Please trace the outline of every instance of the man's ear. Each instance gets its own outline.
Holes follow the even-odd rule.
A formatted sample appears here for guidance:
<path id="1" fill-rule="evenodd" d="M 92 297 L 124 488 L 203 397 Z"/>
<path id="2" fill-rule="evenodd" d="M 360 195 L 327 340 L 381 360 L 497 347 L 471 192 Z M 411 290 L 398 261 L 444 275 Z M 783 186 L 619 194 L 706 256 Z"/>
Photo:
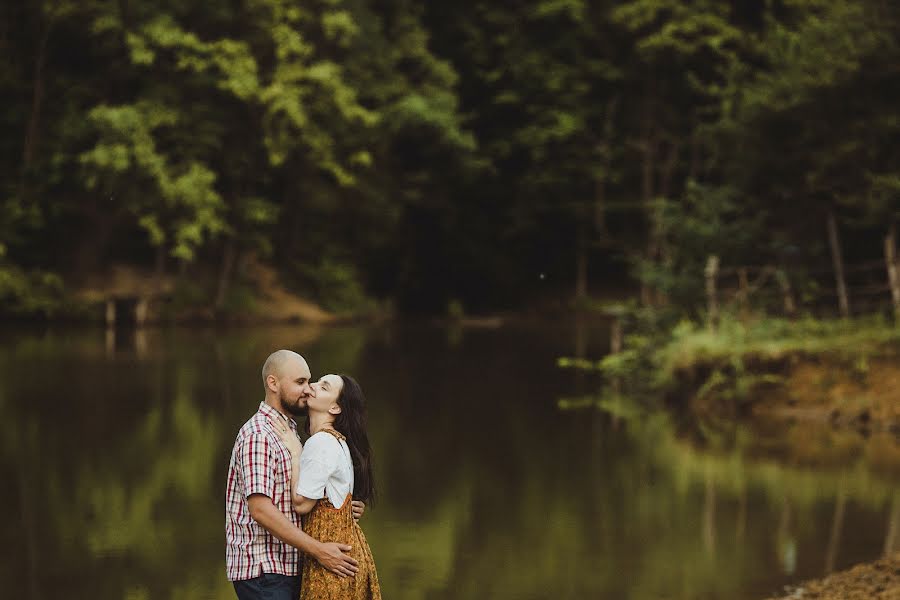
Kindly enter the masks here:
<path id="1" fill-rule="evenodd" d="M 341 413 L 341 408 L 338 404 L 334 404 L 329 408 L 328 412 L 333 415 L 336 415 Z"/>
<path id="2" fill-rule="evenodd" d="M 278 392 L 278 379 L 272 373 L 266 377 L 266 388 L 273 392 L 276 393 Z"/>

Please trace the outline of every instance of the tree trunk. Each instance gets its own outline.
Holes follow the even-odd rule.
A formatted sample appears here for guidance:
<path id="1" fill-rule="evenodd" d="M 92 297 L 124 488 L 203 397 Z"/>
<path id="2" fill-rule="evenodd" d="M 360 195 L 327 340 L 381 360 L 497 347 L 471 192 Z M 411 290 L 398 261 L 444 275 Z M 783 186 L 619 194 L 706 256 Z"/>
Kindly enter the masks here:
<path id="1" fill-rule="evenodd" d="M 587 213 L 589 209 L 586 205 L 579 204 L 577 211 L 576 238 L 575 291 L 575 303 L 583 302 L 587 297 L 588 255 L 588 233 L 589 226 Z"/>
<path id="2" fill-rule="evenodd" d="M 593 206 L 593 228 L 595 235 L 601 238 L 607 238 L 605 199 L 605 175 L 603 176 L 598 176 L 595 181 L 595 190 Z"/>
<path id="3" fill-rule="evenodd" d="M 697 130 L 696 118 L 690 141 L 690 149 L 688 173 L 688 179 L 696 182 L 698 173 L 700 160 L 700 153 L 701 149 L 699 137 Z"/>
<path id="4" fill-rule="evenodd" d="M 28 178 L 36 153 L 39 138 L 41 113 L 44 96 L 44 66 L 46 61 L 47 49 L 53 22 L 50 16 L 39 36 L 34 65 L 31 107 L 23 145 L 21 179 L 20 177 L 19 192 L 20 198 L 25 198 L 28 194 Z M 38 11 L 41 15 L 40 19 L 43 23 L 43 3 L 38 3 Z"/>
<path id="5" fill-rule="evenodd" d="M 154 275 L 159 280 L 165 275 L 167 252 L 167 248 L 165 243 L 162 243 L 155 248 L 155 256 Z"/>
<path id="6" fill-rule="evenodd" d="M 614 119 L 618 103 L 618 96 L 614 96 L 607 102 L 604 127 L 598 147 L 599 161 L 599 172 L 595 179 L 595 191 L 593 201 L 593 236 L 588 235 L 587 214 L 582 214 L 577 227 L 576 285 L 575 294 L 576 301 L 587 299 L 588 291 L 588 267 L 589 237 L 607 238 L 605 219 L 605 186 L 611 167 L 611 142 L 613 133 Z"/>
<path id="7" fill-rule="evenodd" d="M 658 223 L 659 217 L 654 201 L 655 194 L 654 183 L 654 177 L 656 170 L 658 140 L 655 125 L 653 119 L 652 88 L 648 93 L 648 97 L 645 103 L 642 127 L 643 131 L 643 138 L 640 145 L 642 156 L 641 175 L 642 203 L 646 212 L 648 228 L 648 240 L 645 260 L 652 264 L 658 260 L 659 250 L 659 244 L 658 233 L 660 228 Z M 646 281 L 642 281 L 641 294 L 642 302 L 647 306 L 653 305 L 653 292 Z"/>
<path id="8" fill-rule="evenodd" d="M 615 121 L 620 98 L 617 94 L 609 100 L 606 106 L 604 126 L 600 143 L 598 147 L 600 173 L 596 178 L 593 216 L 595 233 L 606 238 L 605 203 L 605 186 L 610 174 L 612 162 L 612 147 Z"/>
<path id="9" fill-rule="evenodd" d="M 623 348 L 624 335 L 623 332 L 623 319 L 621 316 L 617 316 L 612 320 L 610 335 L 610 354 L 617 354 L 621 352 Z"/>
<path id="10" fill-rule="evenodd" d="M 233 237 L 230 236 L 226 238 L 223 250 L 222 260 L 214 305 L 214 309 L 219 312 L 222 308 L 229 289 L 232 277 L 233 269 L 237 252 L 235 242 Z"/>
<path id="11" fill-rule="evenodd" d="M 884 246 L 885 259 L 890 287 L 895 318 L 895 323 L 900 324 L 900 276 L 896 251 L 896 226 L 892 223 L 890 226 L 888 234 L 885 239 Z"/>
<path id="12" fill-rule="evenodd" d="M 661 196 L 667 199 L 671 198 L 671 191 L 676 165 L 677 167 L 680 148 L 680 144 L 676 142 L 671 142 L 660 174 L 660 184 L 659 188 Z"/>
<path id="13" fill-rule="evenodd" d="M 585 312 L 577 309 L 574 313 L 575 324 L 574 337 L 574 352 L 576 359 L 580 362 L 587 358 L 588 338 L 589 334 L 585 317 Z M 585 388 L 586 370 L 578 368 L 575 371 L 574 377 L 575 389 L 576 394 L 583 394 Z"/>
<path id="14" fill-rule="evenodd" d="M 587 290 L 587 270 L 588 272 L 587 243 L 586 236 L 583 230 L 583 226 L 579 224 L 579 229 L 577 238 L 576 265 L 575 298 L 576 303 L 580 303 L 586 300 L 588 295 Z"/>
<path id="15" fill-rule="evenodd" d="M 835 214 L 833 208 L 828 211 L 827 219 L 829 243 L 831 250 L 832 259 L 836 282 L 840 313 L 843 318 L 849 317 L 850 311 L 849 301 L 844 273 L 844 269 L 842 253 Z"/>
<path id="16" fill-rule="evenodd" d="M 659 191 L 658 198 L 659 202 L 667 202 L 671 200 L 672 190 L 672 181 L 678 161 L 680 146 L 678 142 L 670 142 L 667 153 L 660 172 Z M 656 239 L 655 243 L 658 260 L 665 270 L 671 270 L 673 262 L 671 249 L 666 239 L 666 232 L 663 217 L 664 206 L 658 205 L 655 210 L 656 218 L 654 235 Z M 656 289 L 656 303 L 660 306 L 666 306 L 668 299 L 663 289 Z"/>
<path id="17" fill-rule="evenodd" d="M 106 266 L 100 263 L 120 219 L 120 215 L 103 211 L 111 208 L 98 206 L 96 201 L 92 201 L 84 210 L 84 215 L 86 219 L 86 235 L 81 238 L 74 253 L 74 270 L 77 278 L 85 277 Z"/>
<path id="18" fill-rule="evenodd" d="M 714 255 L 709 255 L 705 269 L 707 304 L 707 326 L 712 331 L 716 330 L 719 318 L 718 303 L 716 283 L 719 265 L 719 258 Z"/>

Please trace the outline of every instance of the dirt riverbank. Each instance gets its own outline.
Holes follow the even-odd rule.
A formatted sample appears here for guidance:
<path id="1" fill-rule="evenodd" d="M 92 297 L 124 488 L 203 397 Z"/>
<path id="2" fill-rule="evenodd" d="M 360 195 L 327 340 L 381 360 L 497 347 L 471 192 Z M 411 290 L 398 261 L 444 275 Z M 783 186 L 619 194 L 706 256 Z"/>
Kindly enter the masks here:
<path id="1" fill-rule="evenodd" d="M 821 579 L 806 582 L 788 589 L 785 595 L 773 596 L 769 600 L 900 600 L 900 552 L 891 557 L 855 566 L 848 570 L 832 574 Z"/>
<path id="2" fill-rule="evenodd" d="M 301 322 L 316 324 L 324 324 L 353 319 L 355 315 L 336 315 L 314 301 L 297 295 L 284 286 L 274 268 L 253 260 L 244 265 L 243 286 L 247 292 L 241 309 L 218 310 L 213 306 L 211 290 L 213 286 L 207 274 L 181 283 L 181 292 L 175 277 L 170 275 L 159 275 L 127 265 L 114 265 L 74 287 L 74 297 L 79 301 L 96 309 L 85 314 L 101 317 L 108 302 L 116 303 L 117 319 L 132 320 L 134 308 L 142 300 L 145 304 L 143 321 L 149 323 L 161 322 L 200 323 L 206 322 L 257 323 Z"/>
<path id="3" fill-rule="evenodd" d="M 798 355 L 748 364 L 745 373 L 733 376 L 736 383 L 741 377 L 750 382 L 740 395 L 735 390 L 742 384 L 729 382 L 716 386 L 693 379 L 694 391 L 688 404 L 695 414 L 731 414 L 786 421 L 830 424 L 838 428 L 852 428 L 865 434 L 882 432 L 900 436 L 900 351 L 891 348 L 877 355 L 858 359 L 851 359 L 843 355 Z"/>
<path id="4" fill-rule="evenodd" d="M 830 360 L 826 357 L 796 361 L 790 365 L 779 383 L 772 386 L 751 405 L 750 410 L 755 415 L 778 417 L 800 421 L 826 421 L 840 427 L 852 427 L 865 432 L 889 432 L 900 435 L 900 356 L 889 355 L 852 363 L 840 360 Z"/>

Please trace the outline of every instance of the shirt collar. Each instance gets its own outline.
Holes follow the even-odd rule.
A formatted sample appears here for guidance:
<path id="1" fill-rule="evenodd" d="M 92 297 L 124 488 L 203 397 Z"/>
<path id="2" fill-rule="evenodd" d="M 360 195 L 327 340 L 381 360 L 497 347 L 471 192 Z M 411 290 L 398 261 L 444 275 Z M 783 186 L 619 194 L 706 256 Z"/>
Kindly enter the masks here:
<path id="1" fill-rule="evenodd" d="M 261 413 L 274 423 L 279 419 L 282 418 L 286 419 L 293 431 L 297 431 L 297 424 L 295 420 L 289 416 L 282 413 L 268 404 L 264 401 L 261 401 L 259 408 L 259 412 Z"/>

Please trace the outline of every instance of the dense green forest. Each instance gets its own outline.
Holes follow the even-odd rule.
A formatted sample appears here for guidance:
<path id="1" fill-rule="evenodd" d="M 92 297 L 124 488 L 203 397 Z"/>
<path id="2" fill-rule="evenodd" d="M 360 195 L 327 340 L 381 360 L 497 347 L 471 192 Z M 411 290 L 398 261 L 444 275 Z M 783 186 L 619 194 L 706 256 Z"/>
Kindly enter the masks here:
<path id="1" fill-rule="evenodd" d="M 704 306 L 704 268 L 713 253 L 725 268 L 772 266 L 792 283 L 800 304 L 833 306 L 834 266 L 846 261 L 848 285 L 866 289 L 883 284 L 885 244 L 900 214 L 900 4 L 889 0 L 552 0 L 417 2 L 406 0 L 8 0 L 0 9 L 0 93 L 4 99 L 0 161 L 0 305 L 5 314 L 65 314 L 70 292 L 114 262 L 169 275 L 199 289 L 195 299 L 219 311 L 238 310 L 247 287 L 243 266 L 250 257 L 276 268 L 286 286 L 337 310 L 352 309 L 366 297 L 389 300 L 403 312 L 445 312 L 449 302 L 475 312 L 638 292 L 642 302 L 696 311 Z M 881 261 L 873 272 L 851 268 Z M 869 304 L 891 304 L 884 293 Z M 855 300 L 851 312 L 872 308 Z"/>

